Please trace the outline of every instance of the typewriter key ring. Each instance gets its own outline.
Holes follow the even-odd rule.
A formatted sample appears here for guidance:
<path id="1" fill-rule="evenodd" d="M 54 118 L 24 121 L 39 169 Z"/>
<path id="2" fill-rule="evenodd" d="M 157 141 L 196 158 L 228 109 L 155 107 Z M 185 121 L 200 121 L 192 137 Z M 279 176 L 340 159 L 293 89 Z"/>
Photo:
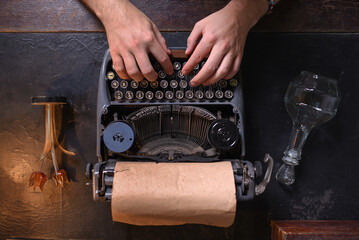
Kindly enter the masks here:
<path id="1" fill-rule="evenodd" d="M 56 105 L 63 105 L 67 103 L 65 97 L 53 97 L 39 96 L 37 97 L 32 97 L 32 105 L 45 105 L 45 142 L 42 154 L 40 156 L 39 160 L 43 160 L 42 161 L 41 171 L 33 173 L 30 178 L 29 186 L 34 186 L 34 190 L 36 186 L 40 186 L 41 190 L 43 190 L 42 188 L 48 177 L 42 172 L 43 170 L 44 163 L 47 158 L 48 154 L 51 152 L 53 167 L 54 165 L 54 171 L 52 175 L 56 184 L 63 187 L 65 183 L 69 185 L 69 182 L 66 171 L 62 169 L 59 169 L 58 163 L 56 158 L 55 149 L 55 145 L 64 153 L 73 156 L 77 154 L 66 150 L 60 145 L 56 135 L 55 114 L 55 109 Z M 37 177 L 37 175 L 44 176 L 41 178 Z M 40 183 L 37 182 L 37 179 L 40 179 Z"/>

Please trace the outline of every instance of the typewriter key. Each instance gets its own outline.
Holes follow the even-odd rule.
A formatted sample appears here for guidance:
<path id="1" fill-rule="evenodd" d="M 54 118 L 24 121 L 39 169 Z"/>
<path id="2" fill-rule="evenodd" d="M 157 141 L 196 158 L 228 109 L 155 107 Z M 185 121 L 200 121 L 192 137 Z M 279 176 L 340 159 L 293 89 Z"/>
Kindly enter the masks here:
<path id="1" fill-rule="evenodd" d="M 147 91 L 145 95 L 146 99 L 151 100 L 153 99 L 154 95 L 154 93 L 150 91 Z"/>
<path id="2" fill-rule="evenodd" d="M 187 99 L 192 99 L 194 96 L 193 91 L 190 90 L 186 92 L 185 95 Z"/>
<path id="3" fill-rule="evenodd" d="M 181 63 L 179 62 L 174 62 L 173 65 L 174 70 L 180 70 L 181 68 Z"/>
<path id="4" fill-rule="evenodd" d="M 223 88 L 227 87 L 227 81 L 226 80 L 223 80 L 219 81 L 219 85 L 222 89 Z"/>
<path id="5" fill-rule="evenodd" d="M 183 80 L 181 80 L 179 84 L 180 87 L 182 88 L 186 88 L 188 84 L 187 85 L 187 81 Z"/>
<path id="6" fill-rule="evenodd" d="M 155 89 L 156 88 L 158 87 L 158 82 L 156 81 L 152 82 L 150 82 L 150 86 Z"/>
<path id="7" fill-rule="evenodd" d="M 159 78 L 164 79 L 166 76 L 166 74 L 164 70 L 160 70 L 158 73 Z"/>
<path id="8" fill-rule="evenodd" d="M 162 88 L 167 88 L 168 86 L 168 81 L 166 80 L 161 80 L 160 85 Z"/>
<path id="9" fill-rule="evenodd" d="M 125 96 L 125 98 L 129 100 L 133 99 L 133 92 L 129 91 L 126 91 Z"/>
<path id="10" fill-rule="evenodd" d="M 199 69 L 199 64 L 198 64 L 192 69 L 197 70 Z"/>
<path id="11" fill-rule="evenodd" d="M 218 86 L 218 82 L 215 83 L 210 86 L 213 88 L 217 88 Z"/>
<path id="12" fill-rule="evenodd" d="M 205 96 L 204 95 L 203 91 L 199 91 L 201 90 L 197 91 L 196 91 L 195 96 L 197 99 L 201 99 Z"/>
<path id="13" fill-rule="evenodd" d="M 127 88 L 128 86 L 128 81 L 126 80 L 121 80 L 120 85 L 121 88 Z"/>
<path id="14" fill-rule="evenodd" d="M 177 88 L 178 84 L 177 80 L 171 80 L 170 82 L 170 86 L 173 88 Z"/>
<path id="15" fill-rule="evenodd" d="M 180 69 L 177 73 L 177 75 L 179 78 L 183 78 L 184 76 L 181 70 Z"/>
<path id="16" fill-rule="evenodd" d="M 209 91 L 206 91 L 205 95 L 207 99 L 211 99 L 215 96 L 214 95 L 213 91 L 207 90 Z"/>
<path id="17" fill-rule="evenodd" d="M 109 80 L 113 80 L 115 76 L 115 74 L 111 71 L 107 73 L 107 77 Z"/>
<path id="18" fill-rule="evenodd" d="M 201 64 L 201 68 L 203 68 L 203 67 L 206 62 L 207 61 L 203 61 Z"/>
<path id="19" fill-rule="evenodd" d="M 143 88 L 147 88 L 148 84 L 148 81 L 144 79 L 145 80 L 140 81 L 140 86 Z"/>
<path id="20" fill-rule="evenodd" d="M 119 82 L 117 80 L 113 80 L 111 83 L 111 87 L 115 89 L 119 87 Z"/>
<path id="21" fill-rule="evenodd" d="M 137 91 L 136 94 L 136 98 L 140 100 L 142 100 L 144 96 L 144 95 L 143 91 Z"/>
<path id="22" fill-rule="evenodd" d="M 161 66 L 159 62 L 155 62 L 154 65 L 154 69 L 157 71 L 161 70 L 162 67 Z"/>
<path id="23" fill-rule="evenodd" d="M 225 97 L 229 99 L 233 98 L 233 92 L 230 90 L 226 90 L 224 94 Z"/>
<path id="24" fill-rule="evenodd" d="M 229 82 L 230 86 L 232 87 L 236 87 L 238 85 L 238 81 L 235 79 L 231 79 Z"/>
<path id="25" fill-rule="evenodd" d="M 172 91 L 166 91 L 165 95 L 166 99 L 170 99 L 169 100 L 173 99 L 174 95 Z"/>
<path id="26" fill-rule="evenodd" d="M 155 95 L 156 99 L 161 100 L 163 98 L 164 94 L 162 91 L 156 91 Z"/>
<path id="27" fill-rule="evenodd" d="M 114 94 L 115 99 L 120 100 L 123 98 L 123 93 L 120 91 L 116 91 Z"/>
<path id="28" fill-rule="evenodd" d="M 218 89 L 215 93 L 216 98 L 220 99 L 223 98 L 223 91 L 219 90 Z"/>
<path id="29" fill-rule="evenodd" d="M 184 92 L 180 90 L 176 92 L 176 98 L 178 99 L 182 99 L 184 96 Z"/>
<path id="30" fill-rule="evenodd" d="M 138 82 L 137 82 L 133 80 L 132 80 L 130 85 L 132 85 L 130 86 L 134 89 L 137 89 L 139 85 Z"/>

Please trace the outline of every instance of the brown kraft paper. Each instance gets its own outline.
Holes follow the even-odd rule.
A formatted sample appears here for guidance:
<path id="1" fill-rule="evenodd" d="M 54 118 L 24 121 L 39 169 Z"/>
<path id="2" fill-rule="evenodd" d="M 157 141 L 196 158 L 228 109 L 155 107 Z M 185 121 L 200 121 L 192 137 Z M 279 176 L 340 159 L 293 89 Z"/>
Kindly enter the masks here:
<path id="1" fill-rule="evenodd" d="M 165 163 L 143 162 L 116 162 L 112 194 L 112 213 L 113 221 L 121 222 L 136 225 L 180 225 L 188 223 L 193 223 L 210 225 L 222 227 L 228 227 L 233 223 L 236 211 L 236 204 L 235 185 L 231 163 L 227 161 L 223 162 L 207 163 Z"/>

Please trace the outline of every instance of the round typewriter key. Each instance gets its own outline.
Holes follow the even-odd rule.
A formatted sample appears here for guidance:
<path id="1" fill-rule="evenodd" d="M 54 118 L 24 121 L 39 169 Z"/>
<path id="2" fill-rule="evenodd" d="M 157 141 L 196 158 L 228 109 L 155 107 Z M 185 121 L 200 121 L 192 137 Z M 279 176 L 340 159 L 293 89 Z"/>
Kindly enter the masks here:
<path id="1" fill-rule="evenodd" d="M 119 82 L 117 80 L 113 80 L 111 83 L 111 87 L 115 89 L 119 87 Z"/>
<path id="2" fill-rule="evenodd" d="M 184 76 L 181 70 L 180 69 L 177 73 L 177 75 L 179 78 L 183 78 Z"/>
<path id="3" fill-rule="evenodd" d="M 181 63 L 179 62 L 174 62 L 173 65 L 174 70 L 180 70 L 181 68 Z"/>
<path id="4" fill-rule="evenodd" d="M 226 90 L 224 94 L 225 97 L 229 99 L 233 98 L 233 92 L 230 90 Z"/>
<path id="5" fill-rule="evenodd" d="M 188 75 L 191 79 L 195 76 L 195 72 L 193 71 L 191 71 Z"/>
<path id="6" fill-rule="evenodd" d="M 113 80 L 115 76 L 115 74 L 111 71 L 107 73 L 107 77 L 109 80 Z"/>
<path id="7" fill-rule="evenodd" d="M 213 88 L 217 88 L 218 86 L 218 82 L 215 83 L 210 86 Z"/>
<path id="8" fill-rule="evenodd" d="M 223 80 L 219 81 L 219 85 L 222 89 L 223 88 L 227 87 L 227 81 L 226 80 Z"/>
<path id="9" fill-rule="evenodd" d="M 187 81 L 183 80 L 181 80 L 179 84 L 180 87 L 182 88 L 186 88 L 188 84 Z"/>
<path id="10" fill-rule="evenodd" d="M 178 84 L 177 80 L 171 80 L 170 82 L 170 86 L 173 88 L 177 88 Z"/>
<path id="11" fill-rule="evenodd" d="M 158 73 L 159 78 L 163 79 L 164 78 L 166 77 L 166 74 L 164 70 L 160 70 Z"/>
<path id="12" fill-rule="evenodd" d="M 198 64 L 192 69 L 197 70 L 199 69 L 199 64 Z"/>
<path id="13" fill-rule="evenodd" d="M 206 62 L 207 61 L 203 61 L 201 64 L 201 68 L 203 68 L 203 67 Z"/>
<path id="14" fill-rule="evenodd" d="M 155 62 L 154 65 L 154 69 L 157 71 L 161 70 L 162 68 L 160 63 L 159 62 Z"/>
<path id="15" fill-rule="evenodd" d="M 145 98 L 149 100 L 152 100 L 154 96 L 154 93 L 150 91 L 147 91 L 145 95 Z"/>
<path id="16" fill-rule="evenodd" d="M 154 82 L 150 82 L 150 86 L 155 89 L 156 88 L 158 87 L 158 82 L 156 81 L 152 81 Z"/>
<path id="17" fill-rule="evenodd" d="M 125 98 L 129 100 L 133 99 L 133 92 L 129 91 L 126 91 L 125 96 Z"/>
<path id="18" fill-rule="evenodd" d="M 205 95 L 207 99 L 211 99 L 215 96 L 214 95 L 213 91 L 207 90 L 209 91 L 206 91 Z"/>
<path id="19" fill-rule="evenodd" d="M 196 91 L 195 96 L 197 99 L 201 99 L 205 96 L 204 95 L 203 91 L 199 91 L 201 90 L 197 91 Z"/>
<path id="20" fill-rule="evenodd" d="M 223 91 L 219 90 L 218 89 L 215 93 L 216 98 L 220 99 L 223 98 Z"/>
<path id="21" fill-rule="evenodd" d="M 166 80 L 161 80 L 160 85 L 162 88 L 167 88 L 168 86 L 168 81 Z"/>
<path id="22" fill-rule="evenodd" d="M 155 95 L 156 99 L 160 100 L 164 97 L 164 93 L 161 91 L 156 91 Z"/>
<path id="23" fill-rule="evenodd" d="M 236 87 L 238 85 L 238 81 L 235 79 L 231 79 L 229 82 L 230 86 L 232 87 Z"/>
<path id="24" fill-rule="evenodd" d="M 142 100 L 144 97 L 144 92 L 142 91 L 137 91 L 136 94 L 136 99 Z"/>
<path id="25" fill-rule="evenodd" d="M 137 89 L 139 85 L 138 82 L 137 82 L 133 80 L 132 80 L 130 85 L 132 85 L 130 86 L 134 89 Z"/>
<path id="26" fill-rule="evenodd" d="M 140 82 L 140 86 L 143 88 L 147 88 L 148 84 L 148 81 L 144 79 L 145 80 L 141 80 Z"/>
<path id="27" fill-rule="evenodd" d="M 173 99 L 174 95 L 175 94 L 171 91 L 166 91 L 165 95 L 166 99 L 170 99 L 168 100 Z"/>
<path id="28" fill-rule="evenodd" d="M 114 94 L 115 99 L 120 100 L 123 98 L 123 93 L 120 91 L 116 91 Z"/>
<path id="29" fill-rule="evenodd" d="M 127 88 L 128 86 L 128 81 L 126 80 L 121 80 L 120 85 L 121 88 Z"/>
<path id="30" fill-rule="evenodd" d="M 184 92 L 180 90 L 176 92 L 176 98 L 179 99 L 183 99 L 184 95 Z"/>
<path id="31" fill-rule="evenodd" d="M 185 96 L 187 99 L 192 99 L 194 96 L 193 91 L 189 90 L 190 91 L 186 91 Z"/>

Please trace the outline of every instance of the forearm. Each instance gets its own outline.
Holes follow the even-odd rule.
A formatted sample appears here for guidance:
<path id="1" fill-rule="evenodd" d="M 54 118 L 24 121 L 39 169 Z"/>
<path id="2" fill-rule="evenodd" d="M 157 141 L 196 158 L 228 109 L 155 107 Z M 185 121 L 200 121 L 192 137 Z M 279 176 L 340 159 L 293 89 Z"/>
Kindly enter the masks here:
<path id="1" fill-rule="evenodd" d="M 114 16 L 115 15 L 122 15 L 124 12 L 127 5 L 132 4 L 127 0 L 81 0 L 88 8 L 92 10 L 101 21 L 103 23 L 110 21 Z M 116 12 L 114 12 L 114 9 L 116 9 Z"/>

